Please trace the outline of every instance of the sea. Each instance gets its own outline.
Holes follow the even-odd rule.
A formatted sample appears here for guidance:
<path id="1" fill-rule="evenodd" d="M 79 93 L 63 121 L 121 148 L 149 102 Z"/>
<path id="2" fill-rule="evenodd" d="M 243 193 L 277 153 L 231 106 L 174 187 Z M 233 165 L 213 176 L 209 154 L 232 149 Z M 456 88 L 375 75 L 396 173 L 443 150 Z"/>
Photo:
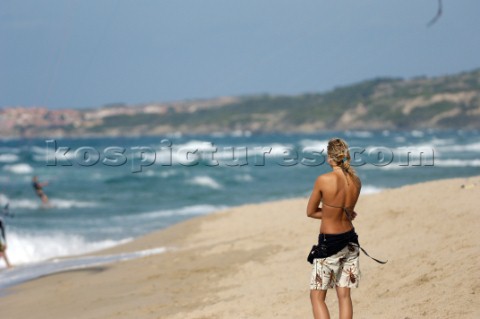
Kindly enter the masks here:
<path id="1" fill-rule="evenodd" d="M 246 131 L 193 135 L 176 133 L 163 136 L 38 139 L 0 139 L 0 203 L 4 208 L 8 204 L 9 216 L 2 217 L 7 226 L 8 257 L 16 269 L 6 271 L 4 263 L 0 259 L 0 288 L 43 274 L 69 268 L 101 263 L 100 259 L 91 260 L 76 256 L 126 243 L 138 237 L 193 217 L 239 205 L 299 197 L 307 199 L 317 176 L 332 170 L 326 161 L 326 148 L 328 140 L 333 137 L 343 138 L 349 143 L 353 166 L 362 180 L 362 195 L 410 184 L 454 177 L 466 178 L 480 174 L 480 131 L 451 130 L 447 131 L 431 130 L 385 131 L 331 131 L 312 134 L 256 134 Z M 50 203 L 44 206 L 33 190 L 32 176 L 37 176 L 41 183 L 48 183 L 43 189 Z M 106 261 L 129 259 L 165 251 L 166 246 L 131 255 L 107 256 Z M 298 218 L 306 218 L 303 210 L 298 212 Z M 69 262 L 61 258 L 69 256 Z"/>

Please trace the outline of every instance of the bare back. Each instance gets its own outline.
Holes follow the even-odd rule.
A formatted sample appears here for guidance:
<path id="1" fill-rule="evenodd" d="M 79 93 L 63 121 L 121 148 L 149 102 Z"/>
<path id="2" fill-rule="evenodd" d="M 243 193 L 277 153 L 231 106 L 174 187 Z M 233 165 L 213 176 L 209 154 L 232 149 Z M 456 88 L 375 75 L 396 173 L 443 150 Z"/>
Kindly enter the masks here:
<path id="1" fill-rule="evenodd" d="M 347 216 L 345 209 L 348 213 L 352 213 L 359 197 L 361 186 L 360 180 L 357 177 L 355 181 L 349 174 L 345 174 L 340 170 L 334 170 L 332 172 L 319 176 L 317 180 L 308 205 L 311 207 L 318 207 L 321 201 L 323 203 L 321 209 L 322 213 L 320 233 L 331 234 L 336 234 L 346 232 L 352 229 L 353 225 Z"/>

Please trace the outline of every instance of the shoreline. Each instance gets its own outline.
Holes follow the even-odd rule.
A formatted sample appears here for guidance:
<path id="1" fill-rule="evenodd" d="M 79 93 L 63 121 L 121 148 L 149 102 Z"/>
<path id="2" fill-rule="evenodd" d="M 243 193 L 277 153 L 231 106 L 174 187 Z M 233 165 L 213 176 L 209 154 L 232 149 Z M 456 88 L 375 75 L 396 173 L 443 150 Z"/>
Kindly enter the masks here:
<path id="1" fill-rule="evenodd" d="M 7 295 L 0 297 L 1 309 L 10 319 L 32 317 L 64 318 L 74 311 L 84 318 L 224 318 L 233 312 L 244 318 L 290 318 L 311 316 L 308 297 L 310 266 L 306 261 L 306 254 L 316 239 L 319 222 L 306 217 L 304 211 L 308 198 L 304 197 L 256 204 L 246 204 L 189 219 L 135 239 L 131 242 L 85 255 L 92 256 L 127 253 L 167 246 L 166 252 L 136 259 L 52 274 L 8 288 Z M 463 314 L 462 318 L 474 318 L 480 311 L 471 307 L 476 293 L 480 293 L 480 282 L 475 274 L 479 248 L 467 240 L 476 234 L 475 223 L 478 213 L 474 210 L 480 203 L 474 196 L 480 189 L 480 176 L 468 178 L 446 179 L 404 186 L 360 197 L 356 210 L 360 213 L 354 223 L 362 244 L 372 256 L 390 260 L 386 266 L 380 266 L 364 256 L 361 260 L 363 277 L 359 288 L 352 291 L 355 313 L 360 318 L 398 318 L 424 316 L 438 318 L 447 318 Z M 331 314 L 336 312 L 336 301 L 333 290 L 326 295 Z M 453 267 L 459 260 L 472 260 L 458 274 Z M 477 184 L 471 189 L 462 189 L 461 184 Z M 450 288 L 456 291 L 454 296 L 448 294 Z M 440 291 L 434 300 L 430 296 Z"/>

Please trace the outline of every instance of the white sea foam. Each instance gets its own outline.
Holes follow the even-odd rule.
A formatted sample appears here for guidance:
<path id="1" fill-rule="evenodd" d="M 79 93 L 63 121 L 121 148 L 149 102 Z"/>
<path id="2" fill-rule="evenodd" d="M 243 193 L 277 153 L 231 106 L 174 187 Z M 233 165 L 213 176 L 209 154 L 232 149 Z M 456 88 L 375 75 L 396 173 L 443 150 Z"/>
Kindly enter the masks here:
<path id="1" fill-rule="evenodd" d="M 175 164 L 192 165 L 205 157 L 207 158 L 212 156 L 208 154 L 212 154 L 217 151 L 218 147 L 211 142 L 205 141 L 196 140 L 192 140 L 186 143 L 175 145 L 177 144 L 172 145 L 172 149 L 170 150 L 164 146 L 157 147 L 156 152 L 156 158 L 155 163 L 162 165 L 170 164 L 175 165 Z M 152 160 L 153 158 L 147 156 L 153 156 L 152 154 L 146 153 L 145 156 L 148 160 Z"/>
<path id="2" fill-rule="evenodd" d="M 217 190 L 222 188 L 222 185 L 217 182 L 216 180 L 209 176 L 205 175 L 203 176 L 196 176 L 192 178 L 189 182 L 190 184 L 208 187 Z"/>
<path id="3" fill-rule="evenodd" d="M 436 167 L 480 167 L 480 159 L 443 159 L 435 158 L 432 160 L 427 161 L 423 160 L 420 165 L 418 158 L 414 158 L 410 160 L 410 164 L 408 166 L 407 163 L 408 162 L 402 163 L 395 161 L 387 165 L 379 165 L 367 164 L 359 167 L 361 170 L 365 169 L 372 170 L 376 169 L 381 170 L 396 170 L 412 168 L 417 168 L 421 166 Z"/>
<path id="4" fill-rule="evenodd" d="M 363 185 L 361 189 L 361 193 L 362 195 L 378 193 L 385 189 L 383 188 L 370 185 Z"/>
<path id="5" fill-rule="evenodd" d="M 231 137 L 250 137 L 252 136 L 252 132 L 247 130 L 245 131 L 239 130 L 235 130 L 237 131 L 232 131 L 230 134 Z"/>
<path id="6" fill-rule="evenodd" d="M 49 200 L 48 208 L 57 208 L 61 209 L 78 208 L 82 208 L 95 207 L 99 205 L 94 202 L 79 201 L 75 200 L 60 199 L 56 199 L 58 198 Z M 35 209 L 39 209 L 44 207 L 39 199 L 9 199 L 11 209 L 12 208 Z"/>
<path id="7" fill-rule="evenodd" d="M 3 163 L 12 163 L 18 161 L 19 159 L 18 155 L 9 153 L 5 153 L 7 154 L 0 154 L 0 162 Z"/>
<path id="8" fill-rule="evenodd" d="M 0 193 L 0 206 L 3 207 L 8 203 L 10 202 L 10 199 L 4 194 Z"/>
<path id="9" fill-rule="evenodd" d="M 156 164 L 164 165 L 169 164 L 195 165 L 203 161 L 213 165 L 217 165 L 216 161 L 229 160 L 235 155 L 235 159 L 241 159 L 245 158 L 245 152 L 249 156 L 264 155 L 266 157 L 281 157 L 286 155 L 289 150 L 293 150 L 294 146 L 290 144 L 285 144 L 275 143 L 264 145 L 249 145 L 235 146 L 233 150 L 229 147 L 220 146 L 207 141 L 193 140 L 183 144 L 174 145 L 170 151 L 164 147 L 157 149 L 156 158 Z"/>
<path id="10" fill-rule="evenodd" d="M 323 150 L 327 150 L 328 140 L 317 140 L 307 139 L 303 139 L 298 143 L 304 148 L 310 148 L 315 149 L 318 151 Z"/>
<path id="11" fill-rule="evenodd" d="M 373 136 L 373 133 L 369 131 L 347 131 L 345 132 L 346 136 L 350 137 L 361 138 L 369 138 Z"/>
<path id="12" fill-rule="evenodd" d="M 12 264 L 17 265 L 41 261 L 56 257 L 75 255 L 81 254 L 111 247 L 128 242 L 131 238 L 117 241 L 111 240 L 106 240 L 95 242 L 87 242 L 84 237 L 62 233 L 37 234 L 33 234 L 18 232 L 10 229 L 7 234 L 7 238 L 8 248 L 7 253 Z"/>
<path id="13" fill-rule="evenodd" d="M 71 150 L 64 154 L 63 152 L 57 156 L 54 155 L 55 151 L 51 148 L 48 152 L 46 147 L 42 147 L 34 146 L 31 148 L 32 154 L 33 152 L 32 157 L 35 161 L 40 162 L 47 162 L 47 158 L 49 155 L 51 162 L 55 159 L 60 162 L 64 161 L 73 160 L 75 157 L 75 149 Z"/>
<path id="14" fill-rule="evenodd" d="M 177 172 L 171 169 L 169 170 L 162 171 L 158 174 L 163 178 L 166 178 L 172 176 L 174 176 L 178 174 Z"/>
<path id="15" fill-rule="evenodd" d="M 290 144 L 270 143 L 272 144 L 258 145 L 253 145 L 247 146 L 248 150 L 248 156 L 264 155 L 266 157 L 280 157 L 285 156 L 287 151 L 291 150 L 295 150 L 294 145 Z"/>
<path id="16" fill-rule="evenodd" d="M 385 165 L 380 165 L 376 164 L 376 165 L 370 163 L 365 165 L 360 166 L 360 170 L 366 169 L 369 170 L 398 170 L 419 167 L 418 165 L 404 165 L 406 164 L 401 165 L 399 165 L 403 163 L 396 162 L 392 162 L 392 163 Z M 425 166 L 424 163 L 423 166 Z"/>
<path id="17" fill-rule="evenodd" d="M 29 174 L 33 172 L 33 168 L 29 164 L 23 163 L 18 163 L 20 164 L 6 165 L 3 168 L 3 169 L 12 173 L 17 174 Z"/>
<path id="18" fill-rule="evenodd" d="M 188 142 L 183 144 L 175 145 L 174 146 L 175 149 L 184 149 L 194 151 L 194 150 L 203 151 L 213 151 L 217 148 L 216 147 L 212 142 L 206 141 L 194 140 L 192 140 Z"/>
<path id="19" fill-rule="evenodd" d="M 203 215 L 217 211 L 222 210 L 228 207 L 223 205 L 214 205 L 203 204 L 199 205 L 194 205 L 183 207 L 179 209 L 168 209 L 138 214 L 130 215 L 126 217 L 122 216 L 115 217 L 114 219 L 119 220 L 129 219 L 129 218 L 137 220 L 140 219 L 150 219 L 162 217 L 178 216 L 199 215 Z"/>
<path id="20" fill-rule="evenodd" d="M 168 168 L 161 168 L 165 170 L 161 171 L 160 171 L 152 169 L 144 168 L 142 172 L 138 173 L 137 176 L 146 177 L 155 177 L 168 178 L 166 177 L 174 176 L 178 174 L 178 172 Z"/>
<path id="21" fill-rule="evenodd" d="M 434 166 L 445 167 L 480 167 L 480 159 L 436 159 L 434 162 Z"/>
<path id="22" fill-rule="evenodd" d="M 418 130 L 414 130 L 412 131 L 411 132 L 411 136 L 419 138 L 424 136 L 424 132 Z"/>
<path id="23" fill-rule="evenodd" d="M 275 144 L 267 145 L 267 147 L 272 147 L 272 151 L 268 154 L 275 156 L 282 156 L 286 155 L 286 151 L 287 152 L 294 149 L 294 146 L 290 144 L 285 144 L 273 143 Z"/>
<path id="24" fill-rule="evenodd" d="M 476 143 L 472 143 L 463 145 L 454 144 L 448 145 L 443 145 L 438 147 L 441 151 L 446 152 L 480 152 L 480 142 L 474 142 Z"/>
<path id="25" fill-rule="evenodd" d="M 226 136 L 227 134 L 223 132 L 213 132 L 209 134 L 209 136 L 217 138 L 222 138 Z"/>
<path id="26" fill-rule="evenodd" d="M 416 154 L 420 154 L 421 152 L 428 153 L 434 152 L 435 154 L 439 153 L 438 149 L 435 145 L 426 143 L 420 143 L 422 144 L 417 144 L 406 146 L 395 147 L 391 147 L 376 145 L 370 145 L 365 148 L 365 153 L 375 153 L 379 151 L 386 152 L 393 154 L 404 154 L 406 155 L 409 151 L 412 155 Z"/>
<path id="27" fill-rule="evenodd" d="M 455 139 L 453 138 L 434 138 L 429 142 L 432 144 L 437 146 L 442 145 L 450 145 L 455 143 Z"/>
<path id="28" fill-rule="evenodd" d="M 31 148 L 32 153 L 33 152 L 39 154 L 45 154 L 47 153 L 47 149 L 45 147 L 33 146 Z"/>
<path id="29" fill-rule="evenodd" d="M 10 147 L 2 146 L 4 147 L 0 147 L 0 153 L 11 153 L 18 154 L 20 151 L 20 149 L 15 147 Z"/>

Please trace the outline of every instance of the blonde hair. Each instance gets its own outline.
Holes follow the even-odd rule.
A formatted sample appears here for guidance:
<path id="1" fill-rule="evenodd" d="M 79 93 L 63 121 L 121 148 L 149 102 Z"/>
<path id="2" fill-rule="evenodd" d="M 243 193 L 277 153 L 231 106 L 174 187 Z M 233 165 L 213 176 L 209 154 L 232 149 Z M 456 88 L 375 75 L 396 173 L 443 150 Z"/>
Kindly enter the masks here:
<path id="1" fill-rule="evenodd" d="M 327 151 L 328 155 L 332 160 L 334 162 L 340 167 L 341 167 L 344 173 L 348 174 L 355 183 L 359 183 L 359 179 L 355 171 L 350 164 L 351 158 L 348 144 L 344 140 L 340 138 L 333 138 L 328 141 Z"/>

